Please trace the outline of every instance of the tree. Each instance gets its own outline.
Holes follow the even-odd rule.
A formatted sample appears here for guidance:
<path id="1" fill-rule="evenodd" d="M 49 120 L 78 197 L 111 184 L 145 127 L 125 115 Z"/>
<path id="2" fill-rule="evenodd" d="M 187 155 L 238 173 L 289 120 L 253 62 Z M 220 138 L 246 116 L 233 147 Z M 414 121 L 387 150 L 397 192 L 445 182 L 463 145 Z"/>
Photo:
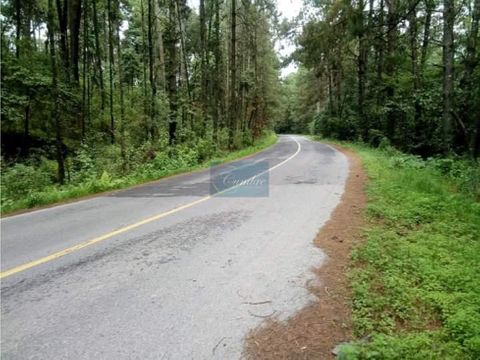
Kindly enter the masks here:
<path id="1" fill-rule="evenodd" d="M 453 67 L 454 65 L 454 50 L 453 46 L 454 42 L 454 24 L 455 12 L 453 0 L 444 0 L 443 5 L 444 9 L 443 10 L 443 127 L 444 147 L 446 152 L 450 149 L 452 140 L 452 120 L 454 89 Z"/>

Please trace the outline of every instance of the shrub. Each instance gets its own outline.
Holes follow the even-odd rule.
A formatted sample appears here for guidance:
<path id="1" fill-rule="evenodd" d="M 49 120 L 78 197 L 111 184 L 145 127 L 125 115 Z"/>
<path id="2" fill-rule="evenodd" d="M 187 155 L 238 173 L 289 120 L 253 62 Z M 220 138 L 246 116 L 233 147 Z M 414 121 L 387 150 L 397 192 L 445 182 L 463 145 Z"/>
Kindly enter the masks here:
<path id="1" fill-rule="evenodd" d="M 47 165 L 40 167 L 35 167 L 30 165 L 26 165 L 21 163 L 18 163 L 10 167 L 6 167 L 2 169 L 2 198 L 13 199 L 18 198 L 26 195 L 32 192 L 45 190 L 49 186 L 53 184 L 51 172 Z"/>

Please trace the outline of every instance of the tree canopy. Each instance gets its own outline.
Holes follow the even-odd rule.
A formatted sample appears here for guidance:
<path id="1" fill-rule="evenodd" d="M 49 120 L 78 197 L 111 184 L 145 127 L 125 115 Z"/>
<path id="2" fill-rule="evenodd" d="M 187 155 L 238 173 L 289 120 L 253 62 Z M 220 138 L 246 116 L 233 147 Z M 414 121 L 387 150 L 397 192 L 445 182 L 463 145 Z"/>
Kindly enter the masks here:
<path id="1" fill-rule="evenodd" d="M 145 146 L 151 153 L 162 149 L 163 144 L 201 146 L 204 152 L 212 152 L 216 149 L 236 149 L 249 144 L 273 124 L 277 100 L 279 63 L 273 48 L 272 24 L 276 21 L 275 3 L 270 0 L 225 1 L 217 0 L 199 0 L 199 10 L 190 8 L 185 0 L 41 0 L 6 0 L 2 2 L 4 20 L 2 24 L 2 120 L 3 156 L 15 159 L 25 158 L 40 150 L 45 157 L 56 159 L 58 170 L 57 180 L 62 184 L 66 178 L 65 162 L 76 155 L 83 146 L 108 146 L 118 149 L 119 161 L 124 169 L 129 168 L 133 149 Z"/>

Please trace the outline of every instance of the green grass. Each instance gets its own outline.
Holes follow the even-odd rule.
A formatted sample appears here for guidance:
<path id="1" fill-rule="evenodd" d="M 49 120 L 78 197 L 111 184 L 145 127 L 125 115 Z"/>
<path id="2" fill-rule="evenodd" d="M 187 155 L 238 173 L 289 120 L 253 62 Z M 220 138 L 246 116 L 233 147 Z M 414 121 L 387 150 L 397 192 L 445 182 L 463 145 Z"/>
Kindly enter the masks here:
<path id="1" fill-rule="evenodd" d="M 478 195 L 478 163 L 454 164 L 454 168 L 464 169 L 455 174 L 443 171 L 444 160 L 424 160 L 397 152 L 392 149 L 380 150 L 360 145 L 343 143 L 360 154 L 369 177 L 367 188 L 368 200 L 366 215 L 369 222 L 364 232 L 365 240 L 353 251 L 350 274 L 354 331 L 357 341 L 344 347 L 339 358 L 344 359 L 480 359 L 480 206 Z"/>
<path id="2" fill-rule="evenodd" d="M 258 140 L 251 146 L 232 152 L 223 153 L 199 164 L 183 149 L 183 153 L 173 155 L 175 159 L 170 158 L 164 154 L 160 154 L 150 162 L 120 177 L 112 176 L 108 171 L 104 171 L 100 176 L 94 174 L 86 180 L 64 185 L 48 185 L 48 180 L 43 179 L 47 176 L 47 171 L 35 170 L 27 166 L 19 166 L 14 170 L 9 170 L 8 174 L 2 173 L 2 199 L 1 214 L 3 215 L 17 211 L 61 202 L 89 195 L 112 190 L 121 189 L 178 174 L 204 169 L 212 165 L 231 161 L 251 155 L 275 144 L 277 140 L 277 135 L 271 132 Z M 6 187 L 14 188 L 19 186 L 24 189 L 20 194 L 11 191 L 15 196 L 8 197 L 4 196 Z M 42 181 L 47 185 L 43 186 Z"/>

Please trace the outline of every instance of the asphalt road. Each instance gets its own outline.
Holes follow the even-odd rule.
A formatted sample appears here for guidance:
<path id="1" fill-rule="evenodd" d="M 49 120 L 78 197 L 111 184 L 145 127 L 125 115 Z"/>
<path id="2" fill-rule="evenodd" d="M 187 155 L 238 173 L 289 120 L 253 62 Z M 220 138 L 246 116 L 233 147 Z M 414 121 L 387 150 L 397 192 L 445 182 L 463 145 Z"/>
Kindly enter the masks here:
<path id="1" fill-rule="evenodd" d="M 348 162 L 344 155 L 329 147 L 298 136 L 281 136 L 277 145 L 244 161 L 219 168 L 213 172 L 229 182 L 244 175 L 242 186 L 211 196 L 211 171 L 197 172 L 90 199 L 1 219 L 1 268 L 3 276 L 1 288 L 1 359 L 234 359 L 240 357 L 244 335 L 270 315 L 284 319 L 313 299 L 305 287 L 306 282 L 314 278 L 310 268 L 323 262 L 324 254 L 312 244 L 312 239 L 340 200 L 348 170 Z M 245 193 L 245 172 L 250 180 Z"/>

